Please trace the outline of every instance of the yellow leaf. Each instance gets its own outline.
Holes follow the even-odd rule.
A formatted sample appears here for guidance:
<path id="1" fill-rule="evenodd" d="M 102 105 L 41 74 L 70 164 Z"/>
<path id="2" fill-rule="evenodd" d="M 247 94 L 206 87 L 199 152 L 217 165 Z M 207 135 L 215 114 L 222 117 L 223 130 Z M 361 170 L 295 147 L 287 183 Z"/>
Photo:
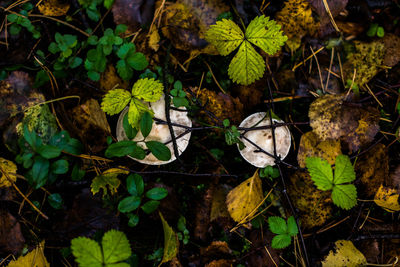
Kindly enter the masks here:
<path id="1" fill-rule="evenodd" d="M 96 176 L 92 181 L 91 186 L 91 190 L 93 194 L 93 195 L 97 193 L 102 189 L 103 189 L 103 197 L 107 195 L 109 189 L 111 195 L 112 195 L 117 192 L 118 186 L 119 188 L 121 181 L 116 177 L 120 174 L 126 174 L 130 173 L 128 171 L 117 168 L 112 168 L 105 171 L 100 175 Z"/>
<path id="2" fill-rule="evenodd" d="M 164 233 L 164 251 L 163 258 L 160 264 L 168 262 L 174 259 L 175 258 L 179 250 L 179 241 L 177 236 L 173 229 L 169 226 L 167 221 L 164 218 L 160 211 L 159 215 L 161 219 L 163 227 Z"/>
<path id="3" fill-rule="evenodd" d="M 148 43 L 149 47 L 155 51 L 158 51 L 159 47 L 160 36 L 157 29 L 156 30 L 155 26 L 148 37 Z"/>
<path id="4" fill-rule="evenodd" d="M 366 265 L 367 261 L 364 255 L 355 247 L 351 241 L 343 240 L 339 240 L 335 242 L 336 250 L 331 250 L 329 254 L 322 263 L 322 267 L 354 267 Z"/>
<path id="5" fill-rule="evenodd" d="M 148 111 L 149 113 L 149 110 L 146 105 L 139 100 L 137 99 L 132 99 L 129 106 L 128 117 L 129 124 L 133 127 L 137 129 L 139 129 L 139 121 L 144 112 Z"/>
<path id="6" fill-rule="evenodd" d="M 67 1 L 51 0 L 42 0 L 38 6 L 39 11 L 44 15 L 49 16 L 62 16 L 66 14 L 70 7 L 70 6 Z"/>
<path id="7" fill-rule="evenodd" d="M 111 115 L 117 114 L 123 110 L 130 101 L 132 97 L 131 93 L 129 91 L 122 89 L 113 89 L 115 90 L 110 90 L 104 97 L 102 102 L 101 105 L 102 110 L 108 114 Z"/>
<path id="8" fill-rule="evenodd" d="M 28 267 L 26 266 L 33 267 L 50 267 L 50 265 L 46 259 L 44 255 L 44 246 L 45 242 L 43 240 L 36 248 L 24 256 L 21 256 L 16 260 L 9 263 L 8 267 Z"/>
<path id="9" fill-rule="evenodd" d="M 228 211 L 233 219 L 237 222 L 241 222 L 245 217 L 253 215 L 257 211 L 255 208 L 260 204 L 263 199 L 262 183 L 257 170 L 254 175 L 250 178 L 243 182 L 232 190 L 231 190 L 227 196 L 226 203 L 228 207 Z"/>
<path id="10" fill-rule="evenodd" d="M 265 69 L 265 63 L 261 55 L 256 52 L 256 51 L 248 41 L 244 41 L 240 46 L 238 51 L 232 60 L 229 66 L 228 73 L 231 79 L 235 82 L 239 84 L 248 85 L 259 79 L 263 76 Z"/>
<path id="11" fill-rule="evenodd" d="M 400 211 L 399 195 L 399 191 L 398 190 L 381 185 L 376 193 L 374 200 L 375 203 L 380 206 L 387 211 L 391 212 Z"/>
<path id="12" fill-rule="evenodd" d="M 17 166 L 11 161 L 7 160 L 3 158 L 0 158 L 0 169 L 1 173 L 0 180 L 0 188 L 5 187 L 9 187 L 16 181 L 17 177 L 16 178 Z"/>
<path id="13" fill-rule="evenodd" d="M 217 21 L 215 25 L 212 25 L 206 33 L 206 40 L 214 45 L 222 56 L 225 56 L 229 54 L 233 51 L 242 43 L 244 39 L 244 35 L 242 31 L 237 24 L 236 24 L 231 20 L 224 19 L 221 21 Z"/>

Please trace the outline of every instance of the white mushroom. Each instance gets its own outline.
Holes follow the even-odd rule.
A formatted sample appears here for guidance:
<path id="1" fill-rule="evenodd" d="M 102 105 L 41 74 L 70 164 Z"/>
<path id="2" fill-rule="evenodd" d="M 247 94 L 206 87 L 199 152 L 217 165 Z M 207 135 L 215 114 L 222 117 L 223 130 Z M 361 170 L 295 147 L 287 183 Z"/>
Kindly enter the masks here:
<path id="1" fill-rule="evenodd" d="M 169 128 L 167 124 L 158 124 L 153 120 L 152 130 L 145 140 L 148 141 L 156 141 L 166 144 L 164 143 L 170 142 L 166 145 L 171 152 L 171 159 L 167 161 L 163 161 L 158 159 L 151 153 L 141 160 L 131 157 L 133 159 L 144 164 L 155 165 L 161 165 L 169 163 L 176 159 L 174 151 Z M 181 136 L 187 129 L 177 126 L 173 126 L 173 129 L 176 140 L 179 156 L 185 150 L 188 145 L 191 136 L 191 132 L 186 133 L 184 136 Z M 187 115 L 187 112 L 170 109 L 170 118 L 172 123 L 190 127 L 192 126 L 192 122 Z M 154 111 L 154 118 L 160 119 L 166 122 L 165 104 L 164 95 L 156 102 L 149 103 L 150 108 Z M 118 141 L 128 140 L 123 127 L 123 119 L 128 110 L 128 106 L 120 114 L 117 124 L 116 133 Z M 140 131 L 139 131 L 133 141 L 137 141 L 139 146 L 146 150 L 147 148 L 144 142 L 139 142 L 143 140 L 143 136 Z M 185 109 L 184 107 L 180 107 L 180 109 Z M 172 102 L 170 107 L 173 107 Z"/>
<path id="2" fill-rule="evenodd" d="M 252 130 L 245 133 L 244 135 L 250 142 L 244 138 L 240 138 L 246 147 L 241 150 L 239 148 L 240 153 L 245 160 L 256 167 L 263 168 L 269 165 L 275 165 L 275 159 L 259 150 L 258 146 L 264 150 L 272 155 L 274 154 L 274 150 L 272 134 L 272 129 L 263 129 L 261 130 Z M 289 152 L 291 144 L 291 135 L 287 126 L 280 126 L 275 128 L 274 133 L 275 131 L 276 153 L 282 159 L 286 157 Z M 270 125 L 270 120 L 265 112 L 259 112 L 251 115 L 241 122 L 240 127 L 247 128 L 257 127 Z M 275 123 L 284 123 L 276 119 L 271 119 Z M 258 145 L 256 146 L 251 143 Z"/>

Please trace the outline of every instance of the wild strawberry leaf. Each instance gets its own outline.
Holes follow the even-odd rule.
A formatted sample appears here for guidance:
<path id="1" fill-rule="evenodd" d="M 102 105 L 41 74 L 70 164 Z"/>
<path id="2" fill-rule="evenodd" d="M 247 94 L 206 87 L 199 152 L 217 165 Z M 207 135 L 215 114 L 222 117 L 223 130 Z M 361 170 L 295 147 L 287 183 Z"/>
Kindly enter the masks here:
<path id="1" fill-rule="evenodd" d="M 334 185 L 332 192 L 332 199 L 335 205 L 339 206 L 339 207 L 347 210 L 352 208 L 353 207 L 357 204 L 357 192 L 356 187 L 352 184 L 348 184 L 344 185 L 343 184 L 339 185 Z"/>
<path id="2" fill-rule="evenodd" d="M 306 159 L 306 166 L 307 168 L 310 173 L 311 178 L 314 182 L 318 189 L 325 191 L 328 190 L 332 189 L 333 183 L 333 175 L 331 166 L 327 161 L 317 157 L 310 157 Z"/>
<path id="3" fill-rule="evenodd" d="M 237 24 L 236 24 L 231 20 L 224 19 L 221 21 L 217 21 L 215 25 L 211 25 L 209 30 L 206 33 L 205 37 L 207 41 L 215 46 L 220 54 L 224 56 L 228 55 L 238 47 L 242 43 L 244 39 L 244 35 L 242 31 Z"/>
<path id="4" fill-rule="evenodd" d="M 338 185 L 339 184 L 348 183 L 354 181 L 356 177 L 355 174 L 354 167 L 353 167 L 349 157 L 345 155 L 338 155 L 336 158 L 335 166 L 334 181 L 333 179 L 334 184 Z"/>
<path id="5" fill-rule="evenodd" d="M 110 90 L 105 96 L 103 99 L 101 106 L 103 111 L 110 115 L 112 115 L 116 114 L 120 112 L 124 109 L 131 99 L 132 96 L 131 96 L 130 92 L 123 89 L 113 89 L 115 90 Z"/>
<path id="6" fill-rule="evenodd" d="M 149 79 L 150 78 L 143 78 L 145 79 L 140 79 L 136 82 L 135 83 L 132 88 L 132 95 L 136 98 L 141 99 L 148 102 L 155 102 L 159 100 L 163 93 L 163 86 L 161 82 L 153 78 Z"/>

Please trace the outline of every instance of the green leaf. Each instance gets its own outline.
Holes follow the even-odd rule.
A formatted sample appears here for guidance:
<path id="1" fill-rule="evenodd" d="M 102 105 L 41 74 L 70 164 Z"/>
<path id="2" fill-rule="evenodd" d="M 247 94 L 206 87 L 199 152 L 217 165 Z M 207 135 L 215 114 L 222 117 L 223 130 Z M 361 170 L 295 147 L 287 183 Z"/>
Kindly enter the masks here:
<path id="1" fill-rule="evenodd" d="M 339 207 L 347 210 L 352 208 L 353 207 L 357 204 L 357 192 L 356 187 L 352 184 L 348 184 L 344 185 L 335 185 L 333 188 L 332 193 L 332 197 L 333 203 Z"/>
<path id="2" fill-rule="evenodd" d="M 122 141 L 120 141 L 116 143 L 110 145 L 105 152 L 105 156 L 109 158 L 112 157 L 122 157 L 132 153 L 137 145 L 134 141 L 126 140 Z"/>
<path id="3" fill-rule="evenodd" d="M 88 43 L 88 44 L 92 45 L 96 45 L 98 42 L 98 37 L 94 35 L 90 35 L 92 36 L 89 36 L 87 41 Z"/>
<path id="4" fill-rule="evenodd" d="M 137 174 L 130 174 L 127 178 L 127 189 L 129 193 L 133 196 L 140 196 L 143 194 L 144 190 L 144 182 L 142 176 L 141 176 Z"/>
<path id="5" fill-rule="evenodd" d="M 24 123 L 23 130 L 23 134 L 24 138 L 29 145 L 33 148 L 35 148 L 36 144 L 36 139 L 38 138 L 35 132 L 33 131 L 29 131 L 28 126 L 25 124 Z"/>
<path id="6" fill-rule="evenodd" d="M 168 191 L 164 188 L 159 187 L 155 187 L 146 192 L 146 197 L 151 199 L 154 200 L 160 200 L 164 198 L 168 195 Z"/>
<path id="7" fill-rule="evenodd" d="M 122 59 L 117 62 L 117 67 L 116 65 L 117 71 L 118 73 L 123 80 L 128 80 L 133 76 L 133 72 L 131 68 L 128 66 L 127 65 L 125 60 L 123 59 Z"/>
<path id="8" fill-rule="evenodd" d="M 76 57 L 72 59 L 69 62 L 69 67 L 72 69 L 76 68 L 81 65 L 83 61 L 82 58 L 78 57 Z"/>
<path id="9" fill-rule="evenodd" d="M 60 194 L 56 193 L 52 194 L 48 197 L 49 204 L 55 209 L 61 209 L 63 205 L 63 200 Z"/>
<path id="10" fill-rule="evenodd" d="M 178 91 L 183 89 L 183 86 L 181 81 L 178 80 L 174 82 L 174 89 L 177 89 Z"/>
<path id="11" fill-rule="evenodd" d="M 123 127 L 126 135 L 128 139 L 132 139 L 135 138 L 138 132 L 138 130 L 134 128 L 129 124 L 128 117 L 128 113 L 126 113 L 123 119 Z"/>
<path id="12" fill-rule="evenodd" d="M 115 90 L 110 90 L 105 96 L 102 101 L 101 106 L 103 111 L 110 115 L 113 115 L 119 113 L 124 109 L 131 99 L 131 93 L 123 89 L 113 89 Z"/>
<path id="13" fill-rule="evenodd" d="M 173 229 L 172 229 L 162 215 L 160 211 L 159 214 L 162 222 L 164 233 L 164 247 L 163 258 L 160 264 L 165 263 L 171 260 L 176 257 L 177 254 L 179 249 L 179 241 L 177 236 Z"/>
<path id="14" fill-rule="evenodd" d="M 34 160 L 34 163 L 32 167 L 32 180 L 34 184 L 35 189 L 39 188 L 45 184 L 47 180 L 49 169 L 49 165 L 50 165 L 48 160 L 40 156 L 36 156 Z"/>
<path id="15" fill-rule="evenodd" d="M 10 22 L 16 22 L 18 18 L 18 15 L 14 14 L 8 14 L 7 16 L 7 20 Z"/>
<path id="16" fill-rule="evenodd" d="M 161 82 L 152 78 L 151 79 L 147 78 L 143 78 L 145 79 L 140 79 L 133 85 L 132 90 L 132 95 L 137 98 L 149 102 L 154 102 L 159 100 L 163 93 L 163 86 Z"/>
<path id="17" fill-rule="evenodd" d="M 141 208 L 146 214 L 150 214 L 155 211 L 158 207 L 160 203 L 160 202 L 155 200 L 151 200 L 147 202 L 142 205 Z"/>
<path id="18" fill-rule="evenodd" d="M 273 237 L 272 242 L 271 244 L 272 248 L 277 249 L 282 249 L 290 245 L 291 241 L 291 237 L 289 235 L 285 234 L 281 235 L 277 235 Z"/>
<path id="19" fill-rule="evenodd" d="M 292 216 L 290 216 L 287 221 L 288 231 L 288 233 L 290 236 L 294 236 L 298 234 L 298 228 L 294 217 Z"/>
<path id="20" fill-rule="evenodd" d="M 209 43 L 213 44 L 221 55 L 225 56 L 229 54 L 233 51 L 242 43 L 244 39 L 244 35 L 241 29 L 231 20 L 224 19 L 221 21 L 217 21 L 215 25 L 211 25 L 209 30 L 205 33 L 205 38 Z"/>
<path id="21" fill-rule="evenodd" d="M 71 154 L 78 155 L 82 153 L 83 146 L 81 142 L 78 140 L 74 138 L 71 138 L 63 148 L 62 147 L 63 151 L 64 151 Z"/>
<path id="22" fill-rule="evenodd" d="M 120 24 L 116 26 L 115 33 L 117 35 L 124 33 L 128 28 L 127 25 L 123 24 Z"/>
<path id="23" fill-rule="evenodd" d="M 135 227 L 139 222 L 139 218 L 138 214 L 127 214 L 129 218 L 128 225 L 128 226 L 133 227 Z"/>
<path id="24" fill-rule="evenodd" d="M 48 51 L 53 54 L 57 53 L 59 50 L 59 49 L 56 43 L 52 42 L 52 44 L 51 42 L 48 48 Z"/>
<path id="25" fill-rule="evenodd" d="M 145 143 L 147 147 L 157 159 L 164 161 L 167 161 L 171 159 L 171 152 L 166 145 L 157 141 L 147 141 Z"/>
<path id="26" fill-rule="evenodd" d="M 112 6 L 114 2 L 114 0 L 104 0 L 104 6 L 106 9 L 110 9 Z"/>
<path id="27" fill-rule="evenodd" d="M 87 74 L 89 78 L 93 81 L 99 81 L 100 79 L 100 74 L 98 72 L 94 71 L 90 70 L 92 71 L 88 71 Z"/>
<path id="28" fill-rule="evenodd" d="M 126 55 L 127 57 L 128 52 L 133 51 L 134 53 L 135 49 L 135 45 L 132 43 L 128 43 L 121 45 L 117 52 L 117 56 L 122 59 L 125 59 Z"/>
<path id="29" fill-rule="evenodd" d="M 79 263 L 80 267 L 103 267 L 103 257 L 101 249 L 99 244 L 95 241 L 91 239 L 84 237 L 80 237 L 72 239 L 71 244 L 72 253 L 75 257 L 76 262 Z"/>
<path id="30" fill-rule="evenodd" d="M 333 185 L 333 176 L 332 169 L 328 161 L 322 159 L 317 157 L 308 157 L 306 160 L 306 166 L 314 183 L 317 187 L 319 189 L 324 191 L 332 189 Z"/>
<path id="31" fill-rule="evenodd" d="M 137 145 L 132 153 L 129 154 L 129 156 L 130 156 L 137 159 L 142 160 L 146 157 L 146 153 L 143 148 Z"/>
<path id="32" fill-rule="evenodd" d="M 189 104 L 188 100 L 186 98 L 182 97 L 174 97 L 173 99 L 173 103 L 175 107 L 183 107 L 181 106 L 187 107 Z"/>
<path id="33" fill-rule="evenodd" d="M 128 121 L 133 128 L 139 129 L 139 122 L 140 118 L 144 112 L 149 111 L 148 107 L 138 99 L 132 99 L 129 106 L 128 117 Z"/>
<path id="34" fill-rule="evenodd" d="M 384 36 L 384 28 L 380 26 L 377 28 L 377 30 L 376 35 L 381 38 L 385 37 Z"/>
<path id="35" fill-rule="evenodd" d="M 345 155 L 338 155 L 336 158 L 335 165 L 335 169 L 333 183 L 336 185 L 340 184 L 347 183 L 354 181 L 356 177 L 355 172 L 349 157 Z"/>
<path id="36" fill-rule="evenodd" d="M 81 169 L 80 168 L 78 164 L 75 164 L 72 170 L 71 175 L 71 179 L 74 181 L 78 181 L 82 180 L 82 179 L 85 175 L 85 170 Z"/>
<path id="37" fill-rule="evenodd" d="M 69 164 L 67 160 L 61 159 L 56 161 L 51 164 L 51 172 L 53 172 L 55 174 L 64 174 L 68 172 Z"/>
<path id="38" fill-rule="evenodd" d="M 124 261 L 130 257 L 132 253 L 128 239 L 124 233 L 116 230 L 110 230 L 103 235 L 102 242 L 103 258 L 105 264 L 114 264 L 118 262 Z"/>
<path id="39" fill-rule="evenodd" d="M 140 206 L 141 198 L 138 196 L 129 196 L 131 197 L 127 197 L 120 201 L 118 205 L 118 210 L 123 213 L 131 212 L 132 211 L 136 209 Z"/>
<path id="40" fill-rule="evenodd" d="M 50 145 L 43 145 L 39 147 L 38 147 L 36 151 L 38 153 L 43 157 L 47 159 L 50 159 L 58 157 L 61 153 L 61 149 L 58 147 Z"/>
<path id="41" fill-rule="evenodd" d="M 259 55 L 248 41 L 244 41 L 239 48 L 237 53 L 232 60 L 229 66 L 228 73 L 230 78 L 235 82 L 239 84 L 248 85 L 259 79 L 263 76 L 265 69 L 265 63 L 263 59 L 260 54 Z"/>
<path id="42" fill-rule="evenodd" d="M 288 230 L 286 222 L 283 218 L 275 216 L 272 216 L 268 218 L 268 222 L 270 231 L 276 234 L 286 234 Z"/>
<path id="43" fill-rule="evenodd" d="M 93 179 L 90 187 L 93 194 L 94 195 L 99 192 L 102 188 L 103 190 L 103 198 L 105 197 L 104 196 L 108 195 L 108 190 L 112 196 L 117 190 L 121 183 L 118 177 L 119 174 L 124 173 L 123 171 L 119 172 L 116 172 L 112 171 L 114 172 L 104 173 L 102 174 L 97 176 Z"/>
<path id="44" fill-rule="evenodd" d="M 281 30 L 281 26 L 274 21 L 269 19 L 269 17 L 261 16 L 257 17 L 251 21 L 246 30 L 245 36 L 247 40 L 260 48 L 265 52 L 270 55 L 274 54 L 284 45 L 288 38 L 283 34 Z"/>
<path id="45" fill-rule="evenodd" d="M 129 66 L 138 71 L 144 70 L 148 65 L 148 62 L 144 54 L 139 52 L 136 53 L 128 55 L 127 59 L 126 60 Z"/>
<path id="46" fill-rule="evenodd" d="M 150 133 L 152 128 L 153 122 L 151 114 L 149 112 L 145 112 L 141 117 L 140 124 L 140 130 L 143 136 L 144 137 L 146 138 Z"/>

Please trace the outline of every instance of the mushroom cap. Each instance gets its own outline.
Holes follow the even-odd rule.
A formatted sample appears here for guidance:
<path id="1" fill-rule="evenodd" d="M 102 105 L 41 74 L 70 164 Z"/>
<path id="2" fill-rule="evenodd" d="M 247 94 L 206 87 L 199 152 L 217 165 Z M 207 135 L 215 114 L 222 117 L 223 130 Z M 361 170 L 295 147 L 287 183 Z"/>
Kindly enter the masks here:
<path id="1" fill-rule="evenodd" d="M 150 165 L 161 165 L 169 163 L 177 159 L 174 153 L 173 144 L 171 140 L 171 135 L 167 124 L 157 124 L 154 120 L 150 134 L 146 137 L 146 141 L 157 141 L 163 143 L 170 142 L 166 145 L 171 152 L 171 159 L 167 161 L 158 160 L 152 153 L 149 154 L 142 160 L 131 157 L 133 159 L 138 162 Z M 188 145 L 191 134 L 190 132 L 179 138 L 177 138 L 187 130 L 185 128 L 177 126 L 172 126 L 176 140 L 179 155 L 182 154 Z M 173 123 L 189 127 L 192 127 L 192 122 L 187 115 L 187 112 L 170 109 L 170 115 L 171 123 Z M 165 104 L 164 95 L 156 102 L 147 103 L 154 112 L 154 117 L 166 121 Z M 120 114 L 117 124 L 116 133 L 118 141 L 128 140 L 123 127 L 123 119 L 129 108 L 127 106 Z M 139 131 L 133 141 L 137 141 L 139 146 L 146 150 L 147 148 L 144 142 L 139 142 L 144 139 L 142 133 Z M 172 102 L 170 107 L 173 107 Z M 186 109 L 181 107 L 180 109 Z"/>
<path id="2" fill-rule="evenodd" d="M 248 141 L 243 138 L 240 139 L 246 147 L 244 149 L 240 150 L 238 145 L 239 151 L 243 158 L 251 164 L 259 168 L 263 168 L 269 165 L 275 165 L 275 159 L 272 157 L 262 152 L 257 152 L 259 149 Z M 267 152 L 273 155 L 274 151 L 272 133 L 272 129 L 264 129 L 260 130 L 249 131 L 243 135 L 251 141 Z M 286 157 L 289 152 L 291 144 L 291 135 L 287 126 L 280 126 L 275 128 L 276 153 L 282 159 Z M 251 115 L 241 122 L 240 127 L 249 128 L 270 125 L 270 120 L 266 112 L 259 112 Z M 275 119 L 271 119 L 275 123 L 283 123 L 283 121 Z"/>

